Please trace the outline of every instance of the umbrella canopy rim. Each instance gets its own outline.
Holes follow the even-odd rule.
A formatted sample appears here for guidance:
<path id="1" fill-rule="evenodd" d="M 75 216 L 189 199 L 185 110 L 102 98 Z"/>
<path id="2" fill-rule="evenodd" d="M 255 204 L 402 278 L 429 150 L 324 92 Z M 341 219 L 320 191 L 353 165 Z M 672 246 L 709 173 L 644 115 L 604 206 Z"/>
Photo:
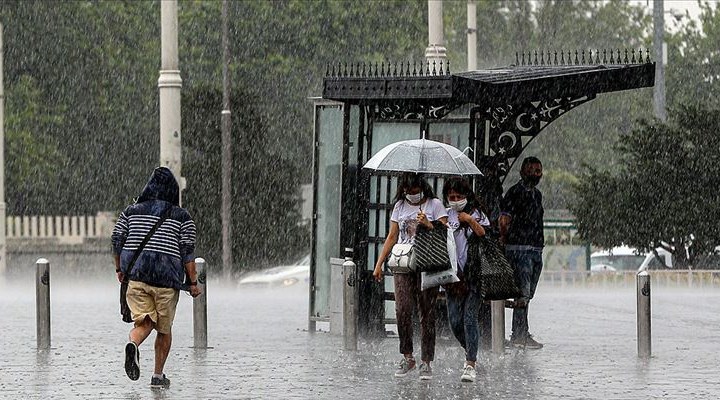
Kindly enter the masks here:
<path id="1" fill-rule="evenodd" d="M 468 176 L 483 175 L 477 167 L 462 151 L 451 145 L 422 138 L 418 139 L 407 140 L 391 143 L 385 146 L 377 152 L 363 166 L 361 169 L 371 171 L 371 174 L 380 173 L 384 175 L 391 174 L 415 173 L 417 174 L 437 176 Z M 426 161 L 424 149 L 439 148 L 445 151 L 449 161 L 454 168 L 448 168 L 440 171 L 427 170 L 422 168 Z M 392 158 L 394 151 L 403 148 L 418 149 L 418 161 L 416 167 L 406 165 L 393 167 L 381 166 L 387 158 Z M 457 161 L 462 158 L 466 159 L 461 163 Z"/>

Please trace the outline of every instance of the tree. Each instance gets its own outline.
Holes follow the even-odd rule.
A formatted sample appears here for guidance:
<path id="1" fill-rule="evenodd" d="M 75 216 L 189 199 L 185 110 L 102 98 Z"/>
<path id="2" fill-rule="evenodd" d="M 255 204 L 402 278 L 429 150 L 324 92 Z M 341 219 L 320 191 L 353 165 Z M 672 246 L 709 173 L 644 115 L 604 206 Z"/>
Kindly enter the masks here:
<path id="1" fill-rule="evenodd" d="M 667 124 L 657 120 L 643 121 L 631 133 L 623 135 L 615 149 L 621 154 L 621 169 L 615 173 L 599 168 L 587 170 L 575 187 L 576 202 L 570 207 L 577 219 L 579 235 L 596 245 L 608 248 L 624 244 L 646 252 L 662 246 L 674 254 L 680 265 L 699 265 L 702 257 L 711 253 L 720 242 L 720 152 L 720 115 L 719 111 L 692 107 L 684 107 L 671 111 Z"/>
<path id="2" fill-rule="evenodd" d="M 62 122 L 62 116 L 58 109 L 42 109 L 41 96 L 37 83 L 32 77 L 26 75 L 21 77 L 6 95 L 13 100 L 7 103 L 8 117 L 6 121 L 7 133 L 6 140 L 7 144 L 6 153 L 10 155 L 6 164 L 6 174 L 8 178 L 5 183 L 13 197 L 13 201 L 8 209 L 9 213 L 19 215 L 25 214 L 27 210 L 44 210 L 43 203 L 53 198 L 52 188 L 42 182 L 56 182 L 58 177 L 58 166 L 65 162 L 58 149 L 58 144 L 45 134 Z"/>
<path id="3" fill-rule="evenodd" d="M 652 21 L 646 7 L 619 0 L 603 2 L 584 0 L 547 0 L 533 3 L 525 2 L 487 1 L 477 2 L 478 34 L 478 65 L 482 68 L 507 66 L 515 63 L 515 52 L 542 51 L 606 50 L 631 48 L 644 50 L 650 47 Z M 535 155 L 543 161 L 545 176 L 541 184 L 547 208 L 567 208 L 571 201 L 572 185 L 581 171 L 583 163 L 614 165 L 619 161 L 611 148 L 621 134 L 628 133 L 635 119 L 652 117 L 652 88 L 626 92 L 602 94 L 592 101 L 577 108 L 555 121 L 530 143 L 523 155 Z M 446 24 L 449 57 L 454 60 L 462 59 L 462 63 L 454 62 L 456 71 L 465 70 L 466 26 L 465 1 L 451 2 L 445 1 L 446 13 L 452 16 Z M 506 186 L 515 182 L 515 171 L 506 180 Z"/>
<path id="4" fill-rule="evenodd" d="M 720 100 L 717 95 L 720 90 L 720 51 L 717 46 L 720 41 L 720 8 L 716 6 L 706 2 L 700 3 L 701 9 L 700 20 L 702 28 L 693 20 L 688 17 L 686 22 L 678 32 L 667 36 L 668 46 L 668 62 L 666 79 L 668 105 L 675 106 L 689 103 L 702 104 L 709 108 L 720 108 Z"/>
<path id="5" fill-rule="evenodd" d="M 158 164 L 159 137 L 157 80 L 160 57 L 160 7 L 157 1 L 72 1 L 6 0 L 0 2 L 0 20 L 4 23 L 5 71 L 8 146 L 7 201 L 11 213 L 93 213 L 100 210 L 120 210 L 140 191 L 150 170 Z M 235 123 L 252 134 L 260 130 L 264 134 L 245 144 L 250 155 L 257 147 L 282 164 L 281 171 L 295 171 L 291 185 L 311 182 L 313 111 L 308 97 L 320 95 L 327 63 L 423 60 L 427 39 L 427 2 L 423 0 L 368 2 L 332 0 L 283 0 L 279 1 L 230 1 L 231 80 L 244 94 L 233 98 L 232 109 Z M 621 0 L 602 2 L 585 0 L 537 2 L 492 0 L 477 2 L 480 67 L 498 67 L 514 63 L 516 50 L 648 47 L 649 18 L 640 8 Z M 634 119 L 649 115 L 649 90 L 604 95 L 553 123 L 528 149 L 545 161 L 549 204 L 563 208 L 568 187 L 580 170 L 580 160 L 616 164 L 616 157 L 609 149 L 621 132 L 626 132 Z M 178 6 L 180 64 L 184 93 L 199 93 L 219 86 L 221 78 L 219 18 L 221 1 L 180 1 Z M 444 1 L 445 32 L 453 73 L 465 69 L 466 1 Z M 184 153 L 183 170 L 189 172 L 187 198 L 201 195 L 191 192 L 200 186 L 217 193 L 203 178 L 217 172 L 200 173 L 201 165 L 193 156 L 219 147 L 211 134 L 205 150 L 199 147 Z M 705 41 L 700 34 L 689 32 L 681 39 L 696 51 L 684 54 L 699 58 L 711 49 L 718 27 L 714 15 L 702 26 L 712 30 Z M 42 177 L 26 168 L 30 160 L 50 162 Z M 250 202 L 264 202 L 268 193 L 259 190 L 242 194 Z M 257 259 L 283 261 L 284 255 L 277 249 L 260 254 Z M 214 214 L 197 209 L 199 216 L 208 215 L 207 227 L 219 223 Z M 183 119 L 195 113 L 184 101 Z M 690 96 L 697 79 L 682 89 Z M 33 98 L 32 108 L 20 104 Z M 252 171 L 259 177 L 266 173 L 263 169 Z"/>
<path id="6" fill-rule="evenodd" d="M 231 100 L 243 113 L 234 119 L 233 139 L 233 186 L 231 215 L 234 228 L 233 247 L 235 270 L 267 266 L 278 260 L 286 261 L 297 257 L 309 247 L 309 230 L 300 224 L 298 187 L 294 165 L 280 155 L 271 151 L 273 145 L 265 140 L 268 126 L 259 118 L 249 97 L 238 87 L 233 87 Z M 184 172 L 190 186 L 187 190 L 184 199 L 198 226 L 198 247 L 206 254 L 210 265 L 220 266 L 221 234 L 220 203 L 221 159 L 220 118 L 219 111 L 222 107 L 222 93 L 220 89 L 209 86 L 183 92 L 183 114 L 182 129 L 185 141 L 183 146 Z"/>

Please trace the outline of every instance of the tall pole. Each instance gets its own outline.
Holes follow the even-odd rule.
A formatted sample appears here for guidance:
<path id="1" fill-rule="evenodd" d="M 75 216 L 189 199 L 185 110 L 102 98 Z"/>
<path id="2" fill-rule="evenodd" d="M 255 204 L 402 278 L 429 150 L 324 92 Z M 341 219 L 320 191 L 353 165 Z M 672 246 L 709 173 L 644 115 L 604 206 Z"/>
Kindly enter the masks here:
<path id="1" fill-rule="evenodd" d="M 428 24 L 429 44 L 425 51 L 426 62 L 428 62 L 430 71 L 432 71 L 434 62 L 437 70 L 439 71 L 441 61 L 446 65 L 447 59 L 446 49 L 444 45 L 443 23 L 442 14 L 442 0 L 428 0 Z"/>
<path id="2" fill-rule="evenodd" d="M 6 260 L 6 208 L 4 188 L 5 181 L 4 180 L 4 77 L 4 61 L 3 56 L 4 52 L 3 45 L 3 27 L 0 23 L 0 274 L 3 278 L 7 267 Z"/>
<path id="3" fill-rule="evenodd" d="M 169 168 L 177 179 L 180 185 L 181 193 L 186 187 L 185 179 L 181 175 L 181 96 L 182 80 L 180 76 L 178 53 L 178 33 L 177 0 L 164 0 L 160 2 L 161 8 L 161 67 L 158 80 L 160 113 L 160 164 Z"/>
<path id="4" fill-rule="evenodd" d="M 664 4 L 663 0 L 654 0 L 653 5 L 653 13 L 654 35 L 653 43 L 655 58 L 654 106 L 655 116 L 660 120 L 665 121 L 667 117 L 666 113 L 665 67 L 663 62 L 664 58 L 663 52 L 664 32 Z"/>
<path id="5" fill-rule="evenodd" d="M 467 67 L 469 71 L 477 70 L 477 26 L 476 5 L 475 0 L 468 0 L 467 5 Z"/>
<path id="6" fill-rule="evenodd" d="M 231 212 L 232 174 L 232 150 L 230 98 L 229 78 L 228 71 L 229 55 L 228 20 L 228 4 L 227 0 L 223 0 L 222 7 L 222 36 L 223 58 L 223 108 L 221 112 L 222 160 L 222 207 L 221 211 L 222 227 L 222 250 L 223 272 L 224 276 L 228 277 L 232 271 L 233 258 L 232 251 L 232 216 Z"/>

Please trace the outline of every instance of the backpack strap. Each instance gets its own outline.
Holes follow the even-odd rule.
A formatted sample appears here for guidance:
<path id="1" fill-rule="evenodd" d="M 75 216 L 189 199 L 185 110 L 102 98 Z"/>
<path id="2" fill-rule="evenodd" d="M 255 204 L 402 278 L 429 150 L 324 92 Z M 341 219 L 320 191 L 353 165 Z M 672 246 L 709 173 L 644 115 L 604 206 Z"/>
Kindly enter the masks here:
<path id="1" fill-rule="evenodd" d="M 139 245 L 134 254 L 129 264 L 127 272 L 124 275 L 124 281 L 128 281 L 130 275 L 139 256 L 143 249 L 163 222 L 168 218 L 173 207 L 172 203 L 161 215 L 159 220 L 155 224 L 147 234 Z"/>

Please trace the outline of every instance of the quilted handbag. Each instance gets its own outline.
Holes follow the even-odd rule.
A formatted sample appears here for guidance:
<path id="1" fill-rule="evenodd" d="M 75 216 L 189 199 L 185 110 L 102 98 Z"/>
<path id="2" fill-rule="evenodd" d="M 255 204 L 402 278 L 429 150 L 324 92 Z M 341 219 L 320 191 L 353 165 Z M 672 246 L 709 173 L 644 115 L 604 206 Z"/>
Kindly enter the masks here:
<path id="1" fill-rule="evenodd" d="M 413 251 L 413 244 L 395 244 L 392 248 L 386 264 L 392 273 L 408 273 L 413 271 L 410 267 L 410 258 Z"/>
<path id="2" fill-rule="evenodd" d="M 486 300 L 501 300 L 522 297 L 522 294 L 517 284 L 515 276 L 514 269 L 495 240 L 485 236 L 479 237 L 473 234 L 468 241 L 468 257 L 465 272 L 465 276 L 468 281 L 478 285 L 481 297 Z"/>
<path id="3" fill-rule="evenodd" d="M 415 239 L 414 249 L 410 261 L 410 268 L 419 272 L 436 272 L 446 270 L 451 268 L 450 258 L 448 251 L 448 229 L 444 224 L 438 221 L 432 221 L 433 229 L 428 229 L 421 225 L 418 227 Z"/>

